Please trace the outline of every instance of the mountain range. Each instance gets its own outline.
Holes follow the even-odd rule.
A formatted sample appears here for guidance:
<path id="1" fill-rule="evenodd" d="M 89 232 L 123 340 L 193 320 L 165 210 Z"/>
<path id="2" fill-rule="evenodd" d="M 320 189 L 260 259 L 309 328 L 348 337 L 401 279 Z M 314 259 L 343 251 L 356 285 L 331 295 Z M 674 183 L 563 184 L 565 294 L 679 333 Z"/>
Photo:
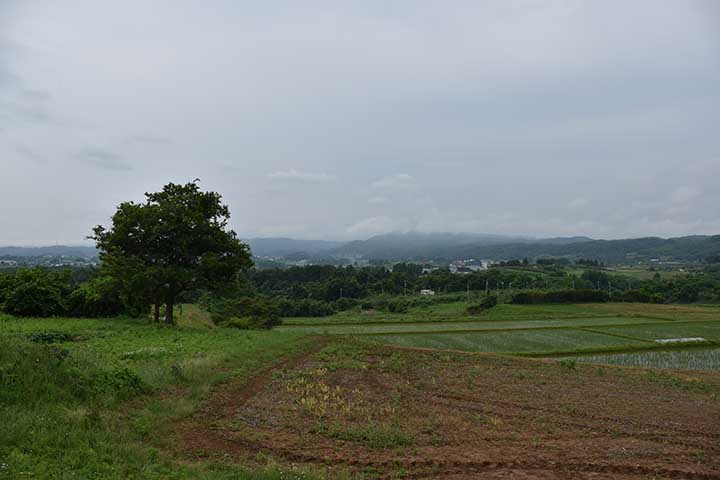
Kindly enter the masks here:
<path id="1" fill-rule="evenodd" d="M 681 261 L 720 261 L 720 235 L 700 235 L 671 238 L 650 237 L 613 240 L 598 240 L 582 236 L 545 238 L 465 233 L 430 233 L 408 232 L 378 235 L 365 240 L 346 241 L 302 240 L 287 238 L 252 238 L 245 240 L 249 245 L 254 256 L 266 259 L 270 258 L 287 262 L 306 260 L 316 263 L 336 263 L 340 260 L 417 261 L 448 261 L 473 258 L 478 259 L 501 260 L 548 257 L 563 257 L 596 259 L 608 263 L 629 263 L 654 259 Z M 59 256 L 97 259 L 97 250 L 91 246 L 46 246 L 42 247 L 0 247 L 0 257 L 30 257 Z"/>
<path id="2" fill-rule="evenodd" d="M 700 235 L 672 238 L 648 237 L 632 239 L 598 240 L 583 236 L 543 238 L 461 233 L 429 233 L 410 232 L 378 235 L 362 241 L 337 242 L 266 238 L 254 238 L 247 241 L 256 256 L 283 258 L 287 260 L 307 259 L 319 263 L 324 259 L 336 258 L 394 261 L 416 261 L 427 260 L 446 261 L 469 258 L 499 260 L 556 256 L 597 259 L 609 263 L 625 263 L 656 258 L 680 261 L 701 261 L 720 254 L 720 235 L 710 236 Z"/>

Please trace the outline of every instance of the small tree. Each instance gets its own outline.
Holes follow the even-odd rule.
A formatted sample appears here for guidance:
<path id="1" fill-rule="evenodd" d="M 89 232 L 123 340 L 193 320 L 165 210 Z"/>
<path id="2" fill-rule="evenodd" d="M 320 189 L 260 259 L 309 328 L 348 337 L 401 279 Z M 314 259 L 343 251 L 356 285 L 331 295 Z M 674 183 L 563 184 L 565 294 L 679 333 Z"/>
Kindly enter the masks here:
<path id="1" fill-rule="evenodd" d="M 179 294 L 185 291 L 202 288 L 212 291 L 232 280 L 238 272 L 251 266 L 252 262 L 248 246 L 239 241 L 234 231 L 226 229 L 230 215 L 228 207 L 221 203 L 221 196 L 214 192 L 201 192 L 196 182 L 181 185 L 170 183 L 157 193 L 146 193 L 146 203 L 125 202 L 121 204 L 112 218 L 112 227 L 96 226 L 92 238 L 97 244 L 105 271 L 119 281 L 125 293 L 126 301 L 135 305 L 154 305 L 154 319 L 159 320 L 160 304 L 166 305 L 165 321 L 174 325 L 174 305 Z"/>

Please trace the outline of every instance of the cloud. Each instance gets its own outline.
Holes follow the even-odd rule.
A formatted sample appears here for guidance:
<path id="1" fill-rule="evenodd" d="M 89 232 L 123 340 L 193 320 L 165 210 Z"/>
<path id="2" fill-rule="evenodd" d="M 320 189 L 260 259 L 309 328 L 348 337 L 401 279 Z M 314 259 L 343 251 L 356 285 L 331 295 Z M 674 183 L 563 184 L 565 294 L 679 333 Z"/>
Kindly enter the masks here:
<path id="1" fill-rule="evenodd" d="M 378 196 L 374 196 L 368 199 L 368 203 L 375 205 L 383 205 L 388 203 L 389 199 L 384 196 L 380 195 Z"/>
<path id="2" fill-rule="evenodd" d="M 689 186 L 685 185 L 676 188 L 672 193 L 670 197 L 673 204 L 685 204 L 698 197 L 702 194 L 702 190 L 698 188 L 693 186 Z"/>
<path id="3" fill-rule="evenodd" d="M 324 173 L 317 173 L 301 172 L 294 169 L 279 171 L 268 174 L 268 177 L 272 179 L 277 179 L 295 181 L 310 183 L 331 183 L 337 180 L 335 176 Z"/>
<path id="4" fill-rule="evenodd" d="M 568 203 L 568 208 L 572 210 L 579 210 L 584 208 L 588 205 L 589 201 L 585 198 L 579 197 L 572 200 Z"/>
<path id="5" fill-rule="evenodd" d="M 599 1 L 595 2 L 369 0 L 362 2 L 219 2 L 210 9 L 198 2 L 152 2 L 152 15 L 138 15 L 148 2 L 133 0 L 121 2 L 0 0 L 0 216 L 3 220 L 0 243 L 50 243 L 82 240 L 91 225 L 104 222 L 122 200 L 142 200 L 143 191 L 158 191 L 164 184 L 201 178 L 203 187 L 221 193 L 233 212 L 231 226 L 244 237 L 257 234 L 333 238 L 412 228 L 547 236 L 577 234 L 610 238 L 655 234 L 719 233 L 720 135 L 720 33 L 716 2 Z M 57 197 L 78 215 L 73 224 L 57 214 Z"/>
<path id="6" fill-rule="evenodd" d="M 85 162 L 100 168 L 113 171 L 128 171 L 132 170 L 132 166 L 119 155 L 109 151 L 100 148 L 88 147 L 79 153 L 77 156 Z"/>
<path id="7" fill-rule="evenodd" d="M 383 177 L 375 181 L 371 184 L 372 188 L 393 190 L 408 189 L 416 188 L 418 184 L 417 180 L 413 176 L 403 173 Z"/>
<path id="8" fill-rule="evenodd" d="M 387 216 L 374 216 L 359 221 L 348 227 L 345 232 L 348 235 L 354 238 L 364 238 L 383 233 L 400 230 L 398 222 Z"/>

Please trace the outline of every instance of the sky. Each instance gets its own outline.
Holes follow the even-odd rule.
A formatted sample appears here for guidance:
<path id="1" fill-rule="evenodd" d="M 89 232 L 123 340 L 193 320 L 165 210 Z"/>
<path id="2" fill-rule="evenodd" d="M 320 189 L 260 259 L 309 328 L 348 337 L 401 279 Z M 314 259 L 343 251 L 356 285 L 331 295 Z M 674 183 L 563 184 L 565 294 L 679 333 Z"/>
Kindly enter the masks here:
<path id="1" fill-rule="evenodd" d="M 106 224 L 120 201 L 143 201 L 143 192 L 160 190 L 165 183 L 201 180 L 201 188 L 220 192 L 232 213 L 231 225 L 242 238 L 265 236 L 324 239 L 360 239 L 391 231 L 464 232 L 543 236 L 587 235 L 598 239 L 720 233 L 720 2 L 713 0 L 478 1 L 374 0 L 241 1 L 141 0 L 0 0 L 0 245 L 81 244 L 95 224 Z"/>

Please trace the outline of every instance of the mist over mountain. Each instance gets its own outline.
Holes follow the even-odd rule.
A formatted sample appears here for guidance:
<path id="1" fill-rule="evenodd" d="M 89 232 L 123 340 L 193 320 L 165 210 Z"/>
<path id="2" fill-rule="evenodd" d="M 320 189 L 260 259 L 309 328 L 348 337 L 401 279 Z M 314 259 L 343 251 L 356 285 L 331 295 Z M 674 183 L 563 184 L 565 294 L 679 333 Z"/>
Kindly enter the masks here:
<path id="1" fill-rule="evenodd" d="M 309 259 L 318 260 L 336 258 L 393 261 L 415 261 L 430 260 L 445 261 L 470 258 L 496 260 L 502 260 L 531 257 L 563 256 L 577 258 L 592 258 L 611 263 L 625 263 L 656 258 L 683 261 L 700 261 L 710 256 L 720 255 L 720 236 L 709 236 L 699 235 L 666 239 L 657 237 L 611 240 L 597 240 L 582 236 L 545 238 L 517 237 L 488 234 L 454 233 L 431 233 L 410 232 L 406 233 L 392 233 L 374 236 L 368 239 L 345 242 L 333 242 L 267 238 L 249 240 L 255 256 L 284 257 L 290 260 Z"/>
<path id="2" fill-rule="evenodd" d="M 560 257 L 596 259 L 608 263 L 632 263 L 656 258 L 674 261 L 703 261 L 709 258 L 720 256 L 720 235 L 697 235 L 673 238 L 647 237 L 630 239 L 604 240 L 593 239 L 583 236 L 542 238 L 466 233 L 432 233 L 408 232 L 377 235 L 367 239 L 344 242 L 327 240 L 306 240 L 287 238 L 251 238 L 246 240 L 254 257 L 278 259 L 290 262 L 305 260 L 315 263 L 336 263 L 340 260 L 373 260 L 390 262 L 411 261 L 430 261 L 447 262 L 460 259 L 478 259 L 501 260 L 548 257 Z M 99 256 L 94 246 L 68 246 L 56 245 L 35 247 L 15 246 L 0 247 L 0 257 L 72 257 L 94 260 Z"/>
<path id="3" fill-rule="evenodd" d="M 343 242 L 337 241 L 313 240 L 300 240 L 289 238 L 251 238 L 245 241 L 250 246 L 252 253 L 256 256 L 277 257 L 300 253 L 308 255 L 315 255 L 330 251 L 343 245 Z"/>

